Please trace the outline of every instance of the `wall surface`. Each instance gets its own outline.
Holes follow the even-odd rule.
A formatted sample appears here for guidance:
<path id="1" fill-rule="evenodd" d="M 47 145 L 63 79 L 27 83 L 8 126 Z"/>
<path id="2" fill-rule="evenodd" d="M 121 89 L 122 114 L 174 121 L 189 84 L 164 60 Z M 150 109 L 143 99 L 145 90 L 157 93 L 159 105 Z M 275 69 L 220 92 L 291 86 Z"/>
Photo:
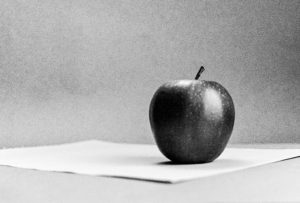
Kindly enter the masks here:
<path id="1" fill-rule="evenodd" d="M 155 90 L 163 83 L 169 80 L 193 78 L 201 64 L 207 68 L 202 77 L 206 80 L 214 80 L 224 85 L 232 95 L 236 108 L 236 122 L 230 143 L 300 143 L 300 1 L 291 0 L 287 1 L 205 1 L 193 0 L 189 1 L 129 0 L 115 1 L 103 0 L 0 0 L 0 146 L 5 147 L 60 143 L 94 138 L 119 142 L 153 143 L 148 117 L 149 102 Z"/>

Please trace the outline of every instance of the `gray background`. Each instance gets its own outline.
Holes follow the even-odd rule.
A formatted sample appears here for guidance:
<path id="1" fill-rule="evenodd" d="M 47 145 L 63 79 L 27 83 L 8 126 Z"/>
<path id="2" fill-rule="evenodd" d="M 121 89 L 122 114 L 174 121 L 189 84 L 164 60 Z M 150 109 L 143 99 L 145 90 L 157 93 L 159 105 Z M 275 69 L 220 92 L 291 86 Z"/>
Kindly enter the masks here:
<path id="1" fill-rule="evenodd" d="M 178 1 L 125 0 L 121 1 L 101 0 L 0 0 L 0 146 L 5 147 L 60 143 L 94 138 L 119 142 L 153 143 L 148 117 L 149 102 L 155 90 L 163 83 L 169 80 L 193 78 L 201 64 L 206 67 L 202 79 L 218 81 L 226 87 L 234 99 L 236 110 L 236 121 L 231 143 L 300 143 L 299 127 L 300 115 L 300 1 Z"/>

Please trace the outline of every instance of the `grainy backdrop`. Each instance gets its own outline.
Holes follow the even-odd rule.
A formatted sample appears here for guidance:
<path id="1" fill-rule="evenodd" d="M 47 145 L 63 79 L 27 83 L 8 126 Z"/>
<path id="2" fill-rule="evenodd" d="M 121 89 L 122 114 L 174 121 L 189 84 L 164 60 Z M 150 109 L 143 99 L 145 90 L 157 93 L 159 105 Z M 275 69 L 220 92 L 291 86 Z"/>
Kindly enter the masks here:
<path id="1" fill-rule="evenodd" d="M 5 147 L 60 143 L 94 138 L 122 142 L 153 143 L 148 118 L 148 109 L 150 100 L 157 87 L 168 80 L 194 77 L 200 65 L 207 67 L 202 77 L 206 80 L 215 80 L 224 85 L 232 95 L 236 108 L 236 121 L 231 143 L 275 143 L 279 142 L 300 143 L 300 15 L 300 1 L 291 0 L 287 1 L 199 1 L 119 0 L 0 0 L 0 146 Z"/>

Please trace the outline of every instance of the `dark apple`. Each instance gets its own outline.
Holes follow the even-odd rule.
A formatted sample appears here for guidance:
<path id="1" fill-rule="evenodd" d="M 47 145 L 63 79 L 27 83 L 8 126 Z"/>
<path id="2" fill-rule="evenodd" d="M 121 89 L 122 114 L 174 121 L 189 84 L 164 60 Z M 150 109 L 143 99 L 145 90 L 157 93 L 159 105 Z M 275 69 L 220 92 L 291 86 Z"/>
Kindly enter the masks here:
<path id="1" fill-rule="evenodd" d="M 233 129 L 235 117 L 235 112 L 233 100 L 227 90 L 217 82 L 211 81 L 198 80 L 205 68 L 201 67 L 194 80 L 180 80 L 167 82 L 158 88 L 151 101 L 149 115 L 151 128 L 157 145 L 160 151 L 169 159 L 174 162 L 190 164 L 195 163 L 206 163 L 215 160 L 224 150 L 229 140 Z"/>

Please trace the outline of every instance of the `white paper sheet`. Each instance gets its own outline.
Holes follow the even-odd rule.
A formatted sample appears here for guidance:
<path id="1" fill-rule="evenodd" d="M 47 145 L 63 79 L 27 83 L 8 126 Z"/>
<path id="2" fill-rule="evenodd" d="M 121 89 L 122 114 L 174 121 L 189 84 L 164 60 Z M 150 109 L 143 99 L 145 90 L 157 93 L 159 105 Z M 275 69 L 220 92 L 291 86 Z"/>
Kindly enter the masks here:
<path id="1" fill-rule="evenodd" d="M 0 150 L 0 165 L 4 165 L 29 169 L 33 169 L 49 171 L 68 172 L 88 175 L 118 177 L 138 179 L 153 181 L 173 183 L 230 172 L 278 161 L 295 157 L 300 156 L 300 149 L 253 149 L 227 148 L 218 159 L 211 163 L 205 164 L 181 165 L 173 164 L 164 157 L 158 150 L 156 146 L 152 145 L 120 144 L 93 140 L 82 142 L 51 146 L 47 146 L 24 148 L 6 149 Z"/>

